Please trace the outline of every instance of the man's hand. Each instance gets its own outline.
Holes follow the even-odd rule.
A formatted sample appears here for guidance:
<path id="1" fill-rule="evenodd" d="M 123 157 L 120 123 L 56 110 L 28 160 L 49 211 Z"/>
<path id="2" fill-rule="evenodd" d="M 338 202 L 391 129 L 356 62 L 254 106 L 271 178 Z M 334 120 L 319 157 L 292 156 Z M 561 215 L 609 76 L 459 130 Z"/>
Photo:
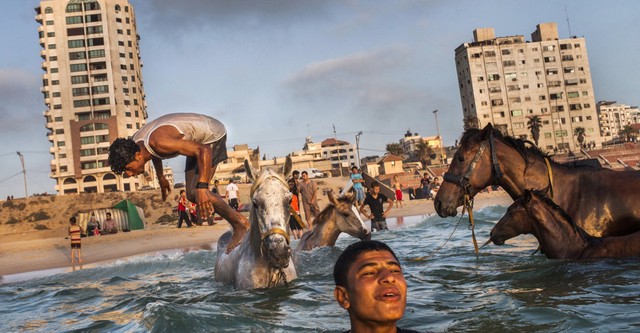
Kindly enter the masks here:
<path id="1" fill-rule="evenodd" d="M 161 189 L 162 196 L 162 200 L 165 202 L 171 191 L 171 189 L 169 181 L 165 178 L 163 176 L 163 178 L 159 180 L 160 185 Z"/>
<path id="2" fill-rule="evenodd" d="M 200 212 L 200 218 L 204 220 L 209 218 L 214 213 L 214 209 L 212 199 L 210 196 L 212 196 L 211 192 L 207 189 L 202 188 L 198 189 L 196 194 L 198 209 Z"/>

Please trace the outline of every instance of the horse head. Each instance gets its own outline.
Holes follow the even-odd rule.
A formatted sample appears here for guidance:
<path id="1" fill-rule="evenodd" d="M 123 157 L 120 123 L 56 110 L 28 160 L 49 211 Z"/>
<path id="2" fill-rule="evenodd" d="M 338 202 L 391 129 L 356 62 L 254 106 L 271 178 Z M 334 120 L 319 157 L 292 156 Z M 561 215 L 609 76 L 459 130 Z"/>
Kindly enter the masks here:
<path id="1" fill-rule="evenodd" d="M 291 251 L 289 243 L 289 222 L 290 212 L 289 208 L 292 197 L 286 179 L 292 170 L 292 161 L 288 156 L 280 173 L 266 167 L 258 174 L 245 159 L 245 169 L 248 175 L 253 181 L 250 193 L 251 206 L 250 215 L 251 224 L 250 237 L 254 249 L 259 249 L 260 253 L 266 256 L 267 261 L 271 267 L 280 269 L 288 267 L 291 256 Z"/>
<path id="2" fill-rule="evenodd" d="M 444 217 L 457 215 L 457 207 L 463 206 L 465 194 L 472 198 L 481 190 L 495 182 L 495 178 L 502 176 L 500 168 L 497 164 L 495 148 L 494 129 L 490 122 L 483 130 L 472 129 L 467 131 L 462 137 L 460 147 L 454 155 L 448 170 L 434 200 L 434 206 L 439 216 Z"/>
<path id="3" fill-rule="evenodd" d="M 357 209 L 353 204 L 355 200 L 355 195 L 340 197 L 335 199 L 331 191 L 327 195 L 331 205 L 333 205 L 336 211 L 336 223 L 337 227 L 340 231 L 348 234 L 361 240 L 371 240 L 371 233 L 366 227 Z"/>
<path id="4" fill-rule="evenodd" d="M 534 197 L 533 193 L 526 189 L 523 196 L 515 200 L 513 204 L 508 208 L 505 214 L 492 229 L 490 234 L 490 238 L 488 242 L 492 242 L 496 245 L 503 245 L 507 239 L 508 240 L 522 234 L 529 234 L 534 232 L 533 223 L 534 217 L 530 214 L 531 202 Z"/>

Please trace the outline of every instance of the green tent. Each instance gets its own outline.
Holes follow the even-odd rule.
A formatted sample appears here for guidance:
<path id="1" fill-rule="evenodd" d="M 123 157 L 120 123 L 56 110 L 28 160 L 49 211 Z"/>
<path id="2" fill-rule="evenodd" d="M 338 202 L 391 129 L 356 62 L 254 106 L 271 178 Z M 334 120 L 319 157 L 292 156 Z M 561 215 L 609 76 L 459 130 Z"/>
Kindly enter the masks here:
<path id="1" fill-rule="evenodd" d="M 142 209 L 136 206 L 129 200 L 125 199 L 120 202 L 113 207 L 115 208 L 127 212 L 129 225 L 130 230 L 137 230 L 144 229 L 144 224 L 142 216 L 144 216 Z"/>

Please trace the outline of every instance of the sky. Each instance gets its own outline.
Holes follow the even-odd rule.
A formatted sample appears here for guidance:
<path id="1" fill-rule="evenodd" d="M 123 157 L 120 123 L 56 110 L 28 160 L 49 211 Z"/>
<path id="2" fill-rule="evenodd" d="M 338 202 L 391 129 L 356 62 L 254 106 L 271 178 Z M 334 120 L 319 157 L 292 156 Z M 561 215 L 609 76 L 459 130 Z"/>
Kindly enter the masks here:
<path id="1" fill-rule="evenodd" d="M 192 112 L 210 115 L 222 121 L 228 129 L 228 149 L 237 144 L 248 144 L 270 158 L 301 149 L 307 136 L 318 142 L 334 136 L 333 125 L 338 138 L 355 144 L 355 135 L 361 130 L 360 156 L 383 155 L 386 143 L 397 142 L 407 130 L 425 136 L 437 135 L 434 110 L 438 110 L 439 129 L 446 145 L 452 145 L 462 132 L 462 113 L 453 51 L 464 42 L 472 42 L 474 28 L 494 27 L 496 36 L 524 35 L 527 41 L 539 22 L 557 22 L 560 39 L 575 35 L 586 39 L 596 100 L 612 100 L 631 105 L 640 105 L 640 61 L 640 39 L 634 23 L 640 10 L 640 1 L 546 0 L 531 1 L 401 0 L 388 1 L 288 0 L 129 0 L 135 9 L 143 64 L 143 77 L 150 119 L 169 113 Z M 34 8 L 40 4 L 35 0 L 13 0 L 5 4 L 0 14 L 0 127 L 0 196 L 24 197 L 24 181 L 18 151 L 24 156 L 29 194 L 46 192 L 54 193 L 54 181 L 49 178 L 50 144 L 46 136 L 43 99 L 40 91 L 42 70 Z M 174 170 L 177 182 L 183 179 L 183 158 L 177 158 L 167 162 Z"/>

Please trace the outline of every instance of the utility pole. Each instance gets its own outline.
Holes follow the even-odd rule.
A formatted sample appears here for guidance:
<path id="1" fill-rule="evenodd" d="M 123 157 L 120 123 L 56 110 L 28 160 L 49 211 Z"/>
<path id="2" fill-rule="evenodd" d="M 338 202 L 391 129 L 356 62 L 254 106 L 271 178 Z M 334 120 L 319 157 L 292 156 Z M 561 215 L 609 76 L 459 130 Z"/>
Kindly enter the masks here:
<path id="1" fill-rule="evenodd" d="M 360 131 L 356 134 L 355 139 L 356 137 L 356 145 L 357 161 L 357 165 L 359 169 L 361 165 L 360 155 L 359 152 L 359 144 L 360 136 L 361 136 L 363 132 L 361 131 Z"/>
<path id="2" fill-rule="evenodd" d="M 338 145 L 337 135 L 336 133 L 335 124 L 333 124 L 333 129 L 335 142 L 338 160 L 338 166 L 340 173 L 340 177 L 343 177 L 340 155 L 340 148 Z"/>
<path id="3" fill-rule="evenodd" d="M 443 158 L 444 158 L 444 154 L 443 141 L 440 135 L 438 119 L 437 112 L 438 114 L 438 110 L 434 110 L 433 112 L 435 116 L 437 130 L 437 134 L 440 141 L 441 159 L 441 163 L 444 164 L 445 164 Z"/>
<path id="4" fill-rule="evenodd" d="M 18 151 L 17 150 L 17 155 L 19 156 L 21 163 L 22 167 L 22 171 L 24 179 L 25 197 L 26 200 L 28 197 L 27 183 L 27 179 L 23 154 Z"/>

